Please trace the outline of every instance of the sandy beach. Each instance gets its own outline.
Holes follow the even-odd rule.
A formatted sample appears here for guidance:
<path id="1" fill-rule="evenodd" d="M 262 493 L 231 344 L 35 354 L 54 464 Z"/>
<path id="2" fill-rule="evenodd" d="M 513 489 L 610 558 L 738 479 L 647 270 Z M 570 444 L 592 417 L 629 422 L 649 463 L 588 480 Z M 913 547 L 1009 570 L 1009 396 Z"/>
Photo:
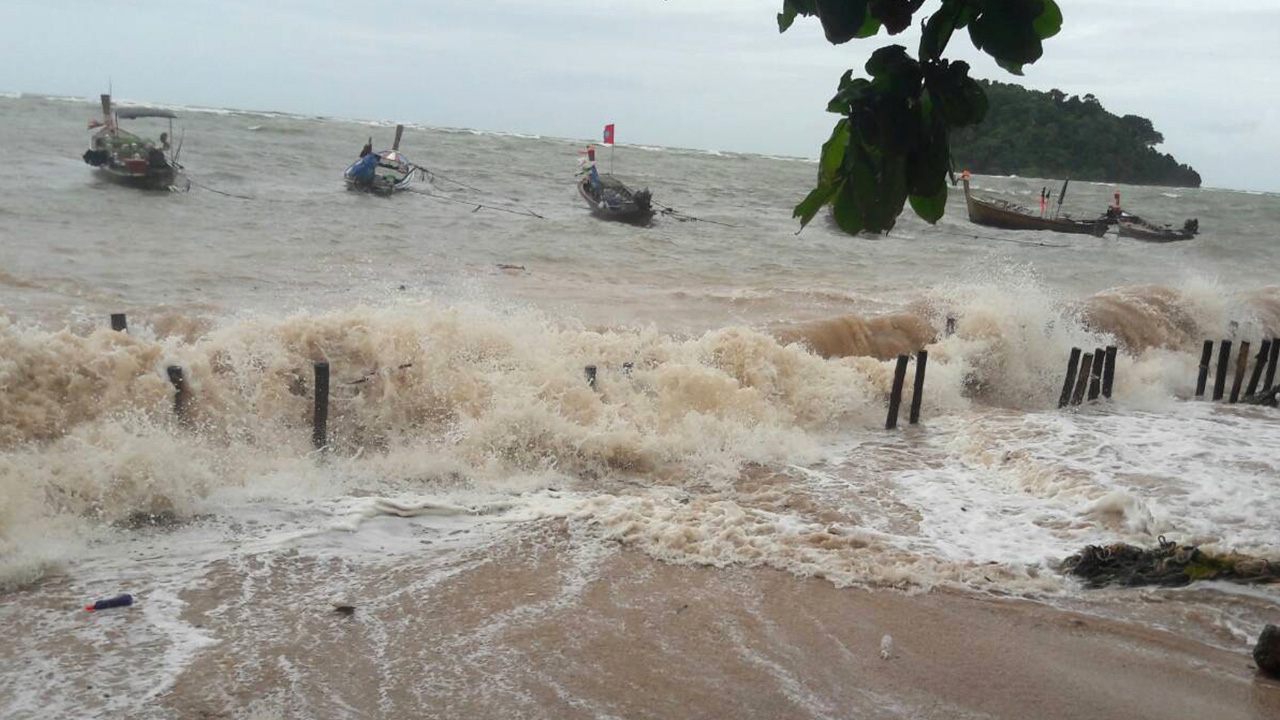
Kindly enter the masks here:
<path id="1" fill-rule="evenodd" d="M 1256 677 L 1248 654 L 1216 649 L 1158 629 L 1061 610 L 1024 600 L 948 591 L 916 592 L 844 588 L 767 569 L 689 567 L 661 563 L 617 544 L 579 538 L 556 522 L 520 530 L 512 539 L 431 567 L 409 560 L 391 566 L 289 556 L 255 560 L 247 570 L 214 564 L 200 585 L 186 593 L 182 620 L 202 629 L 210 640 L 146 716 L 253 719 L 415 717 L 599 718 L 1221 718 L 1275 718 L 1280 711 L 1280 683 Z M 82 679 L 55 692 L 77 697 L 88 712 L 103 689 Z M 92 668 L 95 652 L 71 639 L 57 650 Z M 335 600 L 356 607 L 350 616 L 332 609 Z M 127 617 L 118 632 L 128 636 Z"/>

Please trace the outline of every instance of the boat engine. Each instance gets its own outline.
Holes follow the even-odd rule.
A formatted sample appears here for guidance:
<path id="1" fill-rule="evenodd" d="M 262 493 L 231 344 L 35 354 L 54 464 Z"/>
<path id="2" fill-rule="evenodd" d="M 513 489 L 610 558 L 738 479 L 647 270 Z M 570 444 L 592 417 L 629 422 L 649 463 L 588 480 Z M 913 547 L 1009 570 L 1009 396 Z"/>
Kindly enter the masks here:
<path id="1" fill-rule="evenodd" d="M 86 151 L 82 157 L 84 162 L 94 167 L 98 167 L 108 162 L 110 158 L 108 151 L 91 149 Z"/>

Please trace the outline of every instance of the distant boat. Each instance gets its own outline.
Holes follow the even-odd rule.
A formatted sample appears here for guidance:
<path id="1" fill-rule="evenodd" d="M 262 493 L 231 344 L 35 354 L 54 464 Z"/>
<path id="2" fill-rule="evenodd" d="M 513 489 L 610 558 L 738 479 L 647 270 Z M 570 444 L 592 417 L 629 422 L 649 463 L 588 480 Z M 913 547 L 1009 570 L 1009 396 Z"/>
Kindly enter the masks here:
<path id="1" fill-rule="evenodd" d="M 172 190 L 179 183 L 181 167 L 174 158 L 166 155 L 173 130 L 172 121 L 177 116 L 169 110 L 150 108 L 114 108 L 110 94 L 100 96 L 103 114 L 102 121 L 93 120 L 90 124 L 91 129 L 98 128 L 91 141 L 91 147 L 82 156 L 85 162 L 96 169 L 98 176 L 123 185 L 148 190 Z M 119 121 L 142 118 L 169 118 L 169 132 L 161 134 L 159 144 L 119 128 Z"/>
<path id="2" fill-rule="evenodd" d="M 390 196 L 408 188 L 412 182 L 415 172 L 419 170 L 399 149 L 404 129 L 404 125 L 397 125 L 391 150 L 373 151 L 370 142 L 361 158 L 347 168 L 342 175 L 349 190 L 366 192 L 382 196 Z"/>
<path id="3" fill-rule="evenodd" d="M 1175 229 L 1168 225 L 1158 225 L 1146 221 L 1136 216 L 1120 216 L 1117 220 L 1119 237 L 1128 238 L 1149 242 L 1162 243 L 1189 240 L 1195 237 L 1198 233 L 1198 219 L 1188 219 L 1181 229 Z"/>
<path id="4" fill-rule="evenodd" d="M 978 225 L 1013 230 L 1045 230 L 1065 233 L 1088 234 L 1100 237 L 1104 235 L 1108 225 L 1104 217 L 1093 220 L 1079 220 L 1066 217 L 1047 217 L 1039 215 L 1028 209 L 1005 201 L 981 199 L 972 195 L 968 178 L 963 179 L 967 208 L 970 221 Z"/>

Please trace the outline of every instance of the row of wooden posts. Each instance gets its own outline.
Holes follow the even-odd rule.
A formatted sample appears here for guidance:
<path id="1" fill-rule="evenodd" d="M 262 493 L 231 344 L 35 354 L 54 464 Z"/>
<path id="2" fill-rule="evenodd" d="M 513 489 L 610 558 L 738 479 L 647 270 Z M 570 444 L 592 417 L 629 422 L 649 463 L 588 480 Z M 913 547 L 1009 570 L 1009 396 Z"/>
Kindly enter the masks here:
<path id="1" fill-rule="evenodd" d="M 327 445 L 327 428 L 330 381 L 330 368 L 328 362 L 318 361 L 313 363 L 314 403 L 312 440 L 315 449 L 324 449 Z M 885 427 L 894 430 L 897 425 L 907 367 L 911 358 L 903 353 L 897 359 Z M 173 413 L 181 421 L 185 420 L 190 392 L 186 382 L 185 373 L 181 366 L 171 365 L 166 368 L 168 378 L 174 389 Z M 913 392 L 909 413 L 909 423 L 913 425 L 919 423 L 928 355 L 927 351 L 921 350 L 916 353 L 916 367 Z M 114 331 L 127 332 L 127 319 L 125 313 L 111 314 L 111 326 Z M 597 386 L 598 369 L 594 364 L 584 367 L 585 382 L 593 389 Z M 622 372 L 629 377 L 632 373 L 634 366 L 630 361 L 622 364 Z M 355 383 L 365 382 L 365 377 Z"/>
<path id="2" fill-rule="evenodd" d="M 1068 405 L 1078 406 L 1086 399 L 1094 401 L 1101 397 L 1112 398 L 1117 350 L 1117 346 L 1108 346 L 1104 348 L 1097 348 L 1093 353 L 1082 353 L 1082 349 L 1073 347 L 1070 354 L 1067 370 L 1059 401 L 1059 409 Z"/>
<path id="3" fill-rule="evenodd" d="M 1236 403 L 1242 399 L 1249 403 L 1260 393 L 1269 393 L 1273 388 L 1280 352 L 1280 338 L 1264 339 L 1254 359 L 1254 366 L 1246 386 L 1244 380 L 1249 362 L 1250 342 L 1242 341 L 1239 346 L 1234 377 L 1227 403 Z M 1212 396 L 1213 401 L 1223 400 L 1226 395 L 1226 381 L 1229 370 L 1233 342 L 1221 339 Z M 1204 398 L 1214 345 L 1213 340 L 1204 340 L 1195 393 L 1196 398 Z"/>

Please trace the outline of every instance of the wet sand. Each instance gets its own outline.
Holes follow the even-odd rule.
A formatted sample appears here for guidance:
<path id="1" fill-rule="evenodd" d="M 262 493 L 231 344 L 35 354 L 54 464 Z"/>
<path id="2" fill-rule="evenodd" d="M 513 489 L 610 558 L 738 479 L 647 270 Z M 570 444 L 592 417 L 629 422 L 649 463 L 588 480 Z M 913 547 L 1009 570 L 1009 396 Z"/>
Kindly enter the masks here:
<path id="1" fill-rule="evenodd" d="M 1280 684 L 1257 678 L 1247 653 L 1218 650 L 1161 631 L 1047 608 L 1037 603 L 939 591 L 917 594 L 844 588 L 771 570 L 672 566 L 612 544 L 579 538 L 553 523 L 519 533 L 521 537 L 436 564 L 410 562 L 384 567 L 284 556 L 256 560 L 248 568 L 216 564 L 206 578 L 208 586 L 188 592 L 185 618 L 221 641 L 203 650 L 152 709 L 158 716 L 288 718 L 348 717 L 709 718 L 1272 718 L 1280 716 Z M 327 602 L 338 598 L 357 606 L 351 616 L 334 611 Z M 888 660 L 881 656 L 884 635 L 892 636 Z"/>

